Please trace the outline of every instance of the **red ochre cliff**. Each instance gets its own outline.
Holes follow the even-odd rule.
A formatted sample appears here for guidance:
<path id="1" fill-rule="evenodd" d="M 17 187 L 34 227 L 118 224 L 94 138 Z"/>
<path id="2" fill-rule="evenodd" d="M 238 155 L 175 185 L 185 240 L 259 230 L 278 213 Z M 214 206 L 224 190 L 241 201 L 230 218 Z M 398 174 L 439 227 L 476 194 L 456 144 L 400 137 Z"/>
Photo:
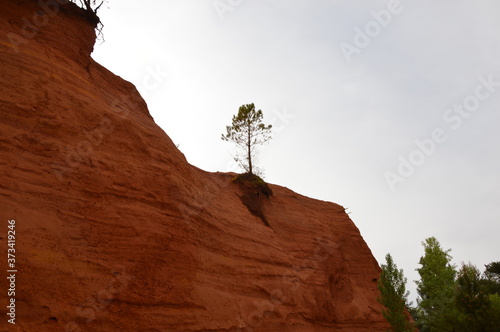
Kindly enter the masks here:
<path id="1" fill-rule="evenodd" d="M 232 174 L 206 172 L 190 165 L 165 133 L 154 122 L 135 87 L 93 61 L 90 56 L 95 40 L 94 24 L 85 11 L 66 1 L 1 0 L 0 9 L 0 237 L 2 260 L 0 287 L 2 313 L 0 331 L 382 331 L 387 327 L 376 299 L 380 269 L 359 231 L 340 205 L 308 198 L 276 185 L 270 185 L 274 196 L 261 195 L 260 207 L 269 227 L 243 204 L 246 190 L 232 180 Z M 8 220 L 15 220 L 15 296 L 7 295 L 11 280 L 7 278 Z M 9 302 L 15 300 L 15 325 L 8 323 Z"/>

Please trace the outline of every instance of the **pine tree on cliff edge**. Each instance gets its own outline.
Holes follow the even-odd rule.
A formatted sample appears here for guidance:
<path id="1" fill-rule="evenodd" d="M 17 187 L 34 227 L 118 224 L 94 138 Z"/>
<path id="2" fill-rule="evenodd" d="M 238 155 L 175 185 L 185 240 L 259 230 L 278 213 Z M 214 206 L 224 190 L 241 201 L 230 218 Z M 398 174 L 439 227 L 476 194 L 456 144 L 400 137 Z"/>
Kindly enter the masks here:
<path id="1" fill-rule="evenodd" d="M 257 145 L 261 145 L 267 142 L 271 139 L 271 131 L 272 125 L 266 125 L 262 124 L 263 114 L 261 110 L 256 110 L 254 104 L 242 105 L 239 109 L 238 114 L 233 116 L 231 126 L 226 126 L 227 133 L 220 138 L 225 141 L 231 141 L 235 143 L 240 150 L 238 154 L 234 159 L 247 173 L 253 175 L 255 166 L 254 168 L 252 157 L 254 157 L 256 153 L 255 149 Z"/>

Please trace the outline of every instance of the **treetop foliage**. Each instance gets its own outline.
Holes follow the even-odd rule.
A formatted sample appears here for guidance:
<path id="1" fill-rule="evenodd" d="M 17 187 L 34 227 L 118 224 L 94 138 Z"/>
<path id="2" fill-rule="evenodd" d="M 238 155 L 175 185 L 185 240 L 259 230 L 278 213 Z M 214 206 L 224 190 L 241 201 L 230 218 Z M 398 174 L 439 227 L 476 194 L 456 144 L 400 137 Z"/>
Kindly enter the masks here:
<path id="1" fill-rule="evenodd" d="M 486 273 L 492 277 L 498 279 L 500 282 L 500 261 L 498 262 L 493 262 L 485 265 L 486 269 Z"/>
<path id="2" fill-rule="evenodd" d="M 443 250 L 438 240 L 432 236 L 422 243 L 425 253 L 420 260 L 421 267 L 417 269 L 422 280 L 416 281 L 417 287 L 417 291 L 420 297 L 417 301 L 421 310 L 421 320 L 426 324 L 434 331 L 446 331 L 445 327 L 449 325 L 453 311 L 454 285 L 456 273 L 455 267 L 450 263 L 452 258 L 449 254 L 450 250 Z"/>
<path id="3" fill-rule="evenodd" d="M 254 103 L 243 105 L 239 108 L 237 115 L 232 116 L 232 122 L 231 126 L 226 126 L 226 134 L 222 134 L 221 139 L 225 141 L 231 141 L 235 143 L 240 150 L 237 156 L 234 158 L 243 169 L 250 174 L 253 174 L 254 167 L 253 160 L 256 154 L 256 146 L 261 145 L 267 142 L 271 139 L 271 131 L 272 125 L 266 125 L 262 122 L 263 118 L 263 114 L 261 110 L 256 110 L 255 106 Z"/>
<path id="4" fill-rule="evenodd" d="M 395 332 L 405 332 L 414 331 L 414 328 L 410 322 L 406 314 L 406 308 L 409 307 L 408 299 L 409 293 L 406 289 L 406 284 L 407 280 L 404 276 L 402 269 L 398 269 L 390 254 L 385 255 L 386 263 L 381 265 L 382 270 L 378 286 L 380 293 L 378 300 L 386 309 L 383 310 L 383 315 L 391 325 L 392 331 Z"/>

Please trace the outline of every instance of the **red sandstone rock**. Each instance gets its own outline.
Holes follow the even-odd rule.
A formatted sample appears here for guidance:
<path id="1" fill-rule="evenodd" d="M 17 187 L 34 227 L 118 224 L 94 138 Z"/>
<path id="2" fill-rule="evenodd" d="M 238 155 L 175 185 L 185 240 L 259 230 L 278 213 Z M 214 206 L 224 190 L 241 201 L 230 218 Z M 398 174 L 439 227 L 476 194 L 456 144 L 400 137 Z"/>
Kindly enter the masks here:
<path id="1" fill-rule="evenodd" d="M 16 244 L 16 325 L 7 324 L 5 313 L 0 322 L 0 331 L 382 331 L 387 327 L 376 299 L 378 295 L 376 281 L 381 270 L 356 227 L 340 205 L 308 198 L 272 184 L 273 197 L 262 197 L 262 206 L 269 228 L 259 218 L 251 214 L 240 198 L 244 193 L 238 184 L 231 182 L 232 174 L 208 173 L 190 165 L 165 133 L 155 124 L 135 87 L 93 61 L 90 56 L 95 40 L 95 33 L 83 10 L 72 4 L 55 6 L 50 16 L 33 0 L 2 0 L 0 7 L 0 179 L 1 253 L 6 258 L 7 219 L 16 219 Z M 7 280 L 2 276 L 0 283 L 2 306 L 5 311 Z M 33 34 L 26 22 L 39 22 Z"/>

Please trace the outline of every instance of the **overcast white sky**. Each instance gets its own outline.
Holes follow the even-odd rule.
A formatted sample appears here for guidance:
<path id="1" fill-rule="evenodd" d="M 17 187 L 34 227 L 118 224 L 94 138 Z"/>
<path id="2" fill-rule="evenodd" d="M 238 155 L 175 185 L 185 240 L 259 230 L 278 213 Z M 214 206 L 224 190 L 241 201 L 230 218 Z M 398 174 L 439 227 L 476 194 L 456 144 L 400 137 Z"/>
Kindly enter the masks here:
<path id="1" fill-rule="evenodd" d="M 135 84 L 143 95 L 155 120 L 180 148 L 191 164 L 209 171 L 233 171 L 231 154 L 234 148 L 219 138 L 240 105 L 253 102 L 275 128 L 273 141 L 262 149 L 259 164 L 265 171 L 266 181 L 284 186 L 310 197 L 336 202 L 346 207 L 378 261 L 383 264 L 385 254 L 390 252 L 407 277 L 412 300 L 416 295 L 414 282 L 424 239 L 435 235 L 444 248 L 451 248 L 455 263 L 471 261 L 483 270 L 486 263 L 500 260 L 500 35 L 500 3 L 496 0 L 469 1 L 461 0 L 429 1 L 235 0 L 205 1 L 165 0 L 109 0 L 109 8 L 101 8 L 99 13 L 104 25 L 105 43 L 95 46 L 94 59 L 118 75 Z"/>

